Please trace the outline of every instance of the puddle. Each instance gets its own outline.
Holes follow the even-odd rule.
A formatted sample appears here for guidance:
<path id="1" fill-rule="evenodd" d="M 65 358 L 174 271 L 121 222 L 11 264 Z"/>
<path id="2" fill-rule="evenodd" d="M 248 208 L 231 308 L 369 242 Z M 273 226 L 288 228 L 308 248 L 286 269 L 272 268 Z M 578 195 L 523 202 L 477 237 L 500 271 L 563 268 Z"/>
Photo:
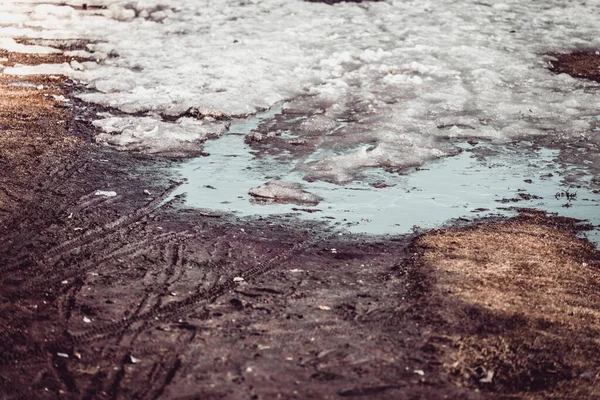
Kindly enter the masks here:
<path id="1" fill-rule="evenodd" d="M 516 213 L 511 207 L 533 208 L 569 217 L 588 220 L 595 226 L 600 225 L 600 195 L 587 189 L 581 179 L 591 178 L 581 167 L 572 166 L 567 168 L 557 162 L 558 150 L 537 147 L 527 142 L 502 146 L 488 144 L 475 146 L 465 145 L 461 154 L 429 163 L 409 175 L 392 174 L 380 169 L 368 170 L 362 182 L 354 182 L 342 186 L 320 181 L 309 183 L 302 180 L 302 173 L 294 170 L 290 164 L 262 154 L 260 158 L 255 157 L 255 153 L 244 141 L 245 136 L 261 122 L 273 118 L 280 110 L 273 109 L 248 119 L 233 122 L 228 133 L 216 140 L 205 142 L 205 150 L 210 156 L 189 160 L 179 165 L 176 172 L 189 181 L 174 194 L 186 193 L 186 206 L 207 210 L 234 213 L 239 216 L 252 216 L 287 215 L 305 219 L 329 221 L 332 226 L 354 233 L 379 234 L 407 234 L 417 227 L 430 228 L 438 227 L 452 219 L 463 218 L 471 219 L 492 215 L 512 215 Z M 272 179 L 302 183 L 307 190 L 324 198 L 317 206 L 302 206 L 290 204 L 261 204 L 254 201 L 247 191 Z M 587 233 L 589 239 L 599 245 L 600 235 L 598 229 Z M 565 177 L 579 175 L 581 187 L 577 187 Z M 383 182 L 390 186 L 377 188 L 370 186 L 371 182 Z"/>

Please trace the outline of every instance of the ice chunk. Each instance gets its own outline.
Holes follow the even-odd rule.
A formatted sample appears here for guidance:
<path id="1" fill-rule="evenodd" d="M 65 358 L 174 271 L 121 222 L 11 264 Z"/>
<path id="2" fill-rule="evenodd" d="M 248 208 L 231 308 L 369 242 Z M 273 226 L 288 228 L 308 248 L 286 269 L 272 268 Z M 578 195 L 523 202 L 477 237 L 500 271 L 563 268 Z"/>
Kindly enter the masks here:
<path id="1" fill-rule="evenodd" d="M 323 199 L 302 189 L 301 185 L 293 183 L 278 181 L 270 181 L 258 187 L 250 189 L 249 194 L 255 197 L 274 200 L 278 202 L 287 203 L 316 205 Z"/>

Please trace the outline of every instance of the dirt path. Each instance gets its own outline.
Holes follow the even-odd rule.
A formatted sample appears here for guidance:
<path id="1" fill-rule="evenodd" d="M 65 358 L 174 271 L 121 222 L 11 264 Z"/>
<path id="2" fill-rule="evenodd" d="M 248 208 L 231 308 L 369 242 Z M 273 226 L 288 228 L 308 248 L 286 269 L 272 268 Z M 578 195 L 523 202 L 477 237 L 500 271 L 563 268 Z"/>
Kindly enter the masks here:
<path id="1" fill-rule="evenodd" d="M 161 173 L 168 161 L 111 151 L 93 144 L 89 120 L 94 108 L 53 96 L 69 96 L 69 85 L 61 78 L 33 77 L 29 87 L 20 79 L 3 77 L 3 83 L 20 82 L 18 86 L 2 85 L 0 159 L 7 172 L 2 176 L 0 262 L 0 398 L 151 399 L 392 398 L 598 398 L 599 258 L 592 246 L 574 236 L 580 228 L 573 221 L 530 213 L 514 219 L 446 229 L 412 237 L 374 238 L 337 235 L 318 223 L 287 223 L 276 219 L 242 220 L 183 209 L 178 200 L 165 201 L 177 184 Z M 96 194 L 97 190 L 115 193 L 106 196 Z"/>

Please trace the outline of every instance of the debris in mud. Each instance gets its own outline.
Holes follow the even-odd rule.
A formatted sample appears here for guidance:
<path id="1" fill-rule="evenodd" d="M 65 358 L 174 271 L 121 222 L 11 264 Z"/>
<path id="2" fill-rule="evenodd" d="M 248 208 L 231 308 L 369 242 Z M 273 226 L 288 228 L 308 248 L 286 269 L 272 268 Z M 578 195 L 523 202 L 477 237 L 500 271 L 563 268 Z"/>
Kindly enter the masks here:
<path id="1" fill-rule="evenodd" d="M 266 134 L 260 132 L 254 131 L 248 135 L 246 136 L 245 141 L 246 143 L 257 142 L 262 142 L 272 138 L 274 138 L 278 135 L 274 132 L 269 132 Z"/>
<path id="2" fill-rule="evenodd" d="M 554 197 L 558 200 L 558 199 L 565 198 L 569 201 L 573 201 L 576 200 L 577 196 L 577 193 L 575 192 L 571 192 L 568 190 L 564 191 L 561 191 L 556 193 Z"/>
<path id="3" fill-rule="evenodd" d="M 270 200 L 282 203 L 291 203 L 301 205 L 305 204 L 316 205 L 323 199 L 321 197 L 311 193 L 302 189 L 301 185 L 293 183 L 278 181 L 269 181 L 263 185 L 249 190 L 249 194 L 257 198 Z"/>
<path id="4" fill-rule="evenodd" d="M 527 193 L 519 193 L 517 194 L 520 199 L 528 201 L 529 200 L 538 200 L 543 198 L 540 196 L 534 195 Z"/>
<path id="5" fill-rule="evenodd" d="M 479 379 L 479 382 L 482 383 L 492 383 L 492 382 L 494 375 L 494 371 L 492 370 L 488 370 L 483 378 Z"/>
<path id="6" fill-rule="evenodd" d="M 522 193 L 517 193 L 517 197 L 515 198 L 505 198 L 497 200 L 495 200 L 496 202 L 505 203 L 518 202 L 522 201 L 539 200 L 543 199 L 542 197 L 535 195 L 533 195 L 528 193 L 520 192 Z"/>
<path id="7" fill-rule="evenodd" d="M 398 385 L 386 385 L 382 386 L 360 387 L 356 388 L 344 389 L 337 392 L 340 397 L 363 397 L 368 396 L 381 395 L 385 392 L 391 390 L 398 390 L 402 387 Z"/>
<path id="8" fill-rule="evenodd" d="M 370 186 L 377 189 L 381 189 L 393 186 L 395 185 L 391 185 L 384 182 L 373 182 L 375 183 L 371 183 Z"/>
<path id="9" fill-rule="evenodd" d="M 199 214 L 205 217 L 217 218 L 221 218 L 223 216 L 220 214 L 218 214 L 206 212 L 199 212 Z"/>
<path id="10" fill-rule="evenodd" d="M 321 212 L 323 211 L 319 209 L 301 208 L 298 208 L 294 207 L 293 209 L 292 207 L 292 211 L 300 211 L 308 213 L 312 213 Z"/>
<path id="11" fill-rule="evenodd" d="M 600 51 L 586 51 L 563 54 L 549 54 L 554 59 L 548 62 L 550 70 L 556 73 L 565 73 L 570 75 L 575 78 L 583 78 L 592 80 L 600 83 Z"/>
<path id="12" fill-rule="evenodd" d="M 110 197 L 116 197 L 117 195 L 118 194 L 114 191 L 110 191 L 98 190 L 94 193 L 95 196 Z"/>

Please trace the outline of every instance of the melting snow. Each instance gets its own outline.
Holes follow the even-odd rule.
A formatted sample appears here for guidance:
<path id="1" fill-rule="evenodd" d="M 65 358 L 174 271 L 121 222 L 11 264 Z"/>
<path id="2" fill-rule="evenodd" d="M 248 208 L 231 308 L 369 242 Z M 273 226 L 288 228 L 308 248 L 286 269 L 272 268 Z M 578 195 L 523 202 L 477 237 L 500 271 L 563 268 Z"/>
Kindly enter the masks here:
<path id="1" fill-rule="evenodd" d="M 175 0 L 169 1 L 83 0 L 4 0 L 0 6 L 0 48 L 35 53 L 58 52 L 53 46 L 70 48 L 65 54 L 86 58 L 90 61 L 53 65 L 4 67 L 4 74 L 62 73 L 82 82 L 87 89 L 78 96 L 114 110 L 95 123 L 105 131 L 97 140 L 122 149 L 173 154 L 196 154 L 204 140 L 218 137 L 227 131 L 227 124 L 206 117 L 240 117 L 283 103 L 283 113 L 300 116 L 293 129 L 296 139 L 311 139 L 302 156 L 289 156 L 305 179 L 345 183 L 356 179 L 361 169 L 376 167 L 399 169 L 457 153 L 458 142 L 480 137 L 497 144 L 523 138 L 550 137 L 558 141 L 588 140 L 593 142 L 600 103 L 596 84 L 549 72 L 547 53 L 600 47 L 600 2 L 456 0 L 388 0 L 379 2 L 326 4 L 292 0 Z M 267 132 L 256 137 L 272 139 Z"/>

